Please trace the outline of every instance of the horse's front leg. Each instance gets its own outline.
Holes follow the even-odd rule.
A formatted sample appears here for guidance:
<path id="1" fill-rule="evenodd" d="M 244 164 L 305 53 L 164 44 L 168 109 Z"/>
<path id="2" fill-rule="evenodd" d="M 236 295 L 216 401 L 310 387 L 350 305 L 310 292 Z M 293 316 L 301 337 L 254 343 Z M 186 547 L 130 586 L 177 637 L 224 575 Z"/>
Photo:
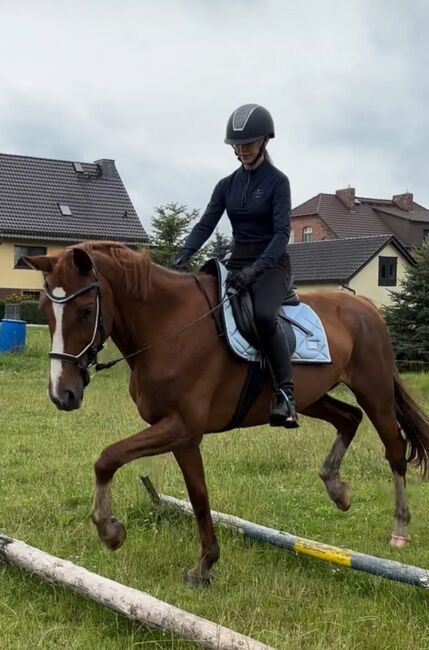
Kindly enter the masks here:
<path id="1" fill-rule="evenodd" d="M 219 559 L 219 548 L 214 530 L 210 509 L 202 459 L 199 446 L 194 445 L 185 449 L 175 450 L 174 454 L 183 474 L 196 519 L 201 543 L 200 552 L 196 564 L 186 575 L 186 583 L 191 586 L 210 584 L 211 578 L 210 568 Z"/>
<path id="2" fill-rule="evenodd" d="M 164 418 L 155 424 L 123 440 L 106 447 L 95 464 L 95 493 L 92 514 L 92 520 L 96 526 L 100 540 L 114 551 L 123 544 L 126 534 L 123 524 L 112 515 L 110 493 L 111 482 L 116 471 L 124 465 L 138 458 L 174 451 L 190 444 L 190 438 L 186 433 L 179 417 L 171 416 Z"/>

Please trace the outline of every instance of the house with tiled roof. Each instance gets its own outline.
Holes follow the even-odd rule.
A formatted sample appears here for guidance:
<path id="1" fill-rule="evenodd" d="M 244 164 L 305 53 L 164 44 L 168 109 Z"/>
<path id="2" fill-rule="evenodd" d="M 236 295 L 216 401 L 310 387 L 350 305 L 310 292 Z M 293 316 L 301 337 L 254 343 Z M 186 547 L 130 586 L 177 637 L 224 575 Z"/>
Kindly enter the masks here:
<path id="1" fill-rule="evenodd" d="M 299 293 L 324 290 L 346 291 L 371 298 L 377 306 L 390 305 L 392 298 L 392 292 L 398 291 L 406 269 L 416 263 L 410 252 L 395 236 L 388 234 L 377 234 L 373 236 L 326 239 L 288 245 L 294 281 Z"/>
<path id="2" fill-rule="evenodd" d="M 379 199 L 356 196 L 355 188 L 338 189 L 334 194 L 321 193 L 293 208 L 291 215 L 291 243 L 315 241 L 330 239 L 388 235 L 394 236 L 405 247 L 410 249 L 421 246 L 423 242 L 429 235 L 429 210 L 414 201 L 412 192 L 395 195 L 390 199 Z"/>
<path id="3" fill-rule="evenodd" d="M 41 286 L 41 274 L 28 268 L 22 260 L 23 255 L 49 254 L 71 244 L 86 240 L 115 240 L 130 246 L 140 246 L 148 243 L 148 237 L 140 221 L 116 167 L 114 159 L 102 159 L 90 163 L 5 154 L 0 154 L 0 298 L 12 293 L 25 294 L 37 294 Z"/>

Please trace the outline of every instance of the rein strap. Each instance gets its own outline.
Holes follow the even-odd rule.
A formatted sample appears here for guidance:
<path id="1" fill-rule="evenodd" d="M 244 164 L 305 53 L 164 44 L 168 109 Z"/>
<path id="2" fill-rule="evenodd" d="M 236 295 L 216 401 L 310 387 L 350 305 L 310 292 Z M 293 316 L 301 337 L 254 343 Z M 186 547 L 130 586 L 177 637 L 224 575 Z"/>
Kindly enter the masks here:
<path id="1" fill-rule="evenodd" d="M 201 316 L 171 334 L 166 336 L 151 344 L 149 344 L 138 350 L 128 355 L 123 356 L 105 363 L 97 363 L 94 365 L 96 372 L 110 368 L 122 361 L 126 360 L 144 352 L 169 340 L 201 321 L 210 315 L 216 313 L 218 309 L 222 307 L 225 302 L 230 300 L 230 297 L 226 295 L 221 302 L 211 308 Z M 197 283 L 198 287 L 200 288 L 198 281 Z M 231 294 L 232 290 L 230 290 Z"/>

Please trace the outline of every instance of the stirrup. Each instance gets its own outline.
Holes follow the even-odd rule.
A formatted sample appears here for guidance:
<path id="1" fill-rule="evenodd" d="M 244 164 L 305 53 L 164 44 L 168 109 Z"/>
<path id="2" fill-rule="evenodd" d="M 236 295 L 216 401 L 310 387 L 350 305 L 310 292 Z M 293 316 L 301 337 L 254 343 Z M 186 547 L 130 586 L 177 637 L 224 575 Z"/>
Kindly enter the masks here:
<path id="1" fill-rule="evenodd" d="M 270 426 L 283 426 L 286 428 L 295 428 L 299 427 L 298 419 L 295 407 L 294 399 L 288 396 L 286 392 L 281 388 L 272 398 L 276 399 L 276 403 L 271 405 L 269 420 Z"/>

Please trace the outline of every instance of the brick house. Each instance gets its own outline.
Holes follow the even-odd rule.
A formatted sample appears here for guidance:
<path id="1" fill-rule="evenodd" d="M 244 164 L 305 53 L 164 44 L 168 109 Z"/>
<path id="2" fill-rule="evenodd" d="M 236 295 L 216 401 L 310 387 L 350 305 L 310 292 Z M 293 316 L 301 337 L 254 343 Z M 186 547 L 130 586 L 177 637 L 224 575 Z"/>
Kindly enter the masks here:
<path id="1" fill-rule="evenodd" d="M 321 193 L 294 208 L 291 214 L 291 243 L 316 241 L 332 239 L 384 235 L 394 236 L 406 248 L 420 247 L 429 234 L 429 210 L 414 201 L 412 193 L 394 195 L 391 200 L 357 197 L 354 188 L 338 189 L 334 194 Z"/>
<path id="2" fill-rule="evenodd" d="M 90 163 L 76 162 L 16 155 L 0 154 L 0 298 L 12 293 L 38 295 L 41 285 L 41 274 L 28 268 L 21 259 L 24 255 L 48 254 L 83 240 L 116 240 L 130 246 L 140 246 L 148 243 L 148 237 L 139 219 L 117 170 L 114 160 L 103 159 Z"/>

